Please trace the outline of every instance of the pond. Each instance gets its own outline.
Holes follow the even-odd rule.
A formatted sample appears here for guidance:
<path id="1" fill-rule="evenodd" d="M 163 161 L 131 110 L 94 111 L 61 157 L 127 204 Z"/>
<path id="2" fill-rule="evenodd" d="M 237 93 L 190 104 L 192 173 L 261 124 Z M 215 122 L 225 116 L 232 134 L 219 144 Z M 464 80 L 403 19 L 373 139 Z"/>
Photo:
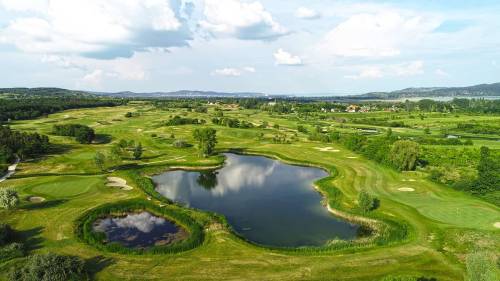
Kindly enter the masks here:
<path id="1" fill-rule="evenodd" d="M 259 244 L 280 247 L 320 246 L 335 238 L 346 239 L 356 238 L 358 227 L 332 215 L 321 203 L 323 197 L 312 187 L 315 181 L 329 175 L 323 170 L 318 168 L 297 166 L 283 163 L 279 161 L 259 156 L 249 156 L 227 153 L 224 167 L 220 169 L 211 171 L 169 171 L 153 177 L 158 192 L 167 198 L 194 208 L 215 212 L 224 215 L 235 231 L 247 239 Z"/>
<path id="2" fill-rule="evenodd" d="M 164 218 L 155 216 L 146 211 L 138 213 L 130 213 L 125 216 L 114 217 L 110 216 L 96 221 L 93 228 L 95 232 L 102 232 L 106 234 L 106 242 L 116 242 L 126 247 L 135 248 L 145 248 L 153 246 L 159 246 L 174 243 L 183 239 L 187 236 L 187 232 L 183 228 Z"/>

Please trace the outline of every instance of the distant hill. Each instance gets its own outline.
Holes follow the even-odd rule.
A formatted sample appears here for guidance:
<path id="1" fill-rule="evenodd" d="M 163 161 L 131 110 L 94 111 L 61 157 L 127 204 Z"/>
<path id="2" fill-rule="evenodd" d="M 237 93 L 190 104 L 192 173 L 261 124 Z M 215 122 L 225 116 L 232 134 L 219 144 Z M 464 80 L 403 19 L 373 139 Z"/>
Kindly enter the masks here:
<path id="1" fill-rule="evenodd" d="M 396 100 L 416 98 L 465 97 L 500 97 L 500 83 L 484 84 L 466 87 L 434 87 L 410 88 L 389 92 L 374 92 L 358 95 L 339 96 L 335 95 L 316 97 L 307 96 L 279 95 L 271 95 L 263 93 L 251 92 L 228 92 L 185 90 L 169 92 L 152 92 L 138 93 L 129 91 L 117 92 L 102 92 L 80 91 L 57 88 L 0 88 L 0 97 L 17 97 L 21 96 L 40 97 L 59 97 L 63 96 L 84 97 L 95 97 L 99 96 L 104 97 L 127 98 L 231 98 L 277 98 L 290 99 L 302 98 L 315 100 L 350 101 L 377 100 Z"/>
<path id="2" fill-rule="evenodd" d="M 375 99 L 390 100 L 409 98 L 425 98 L 448 97 L 477 97 L 500 96 L 500 83 L 496 83 L 492 84 L 483 84 L 465 87 L 441 87 L 419 88 L 410 88 L 389 92 L 373 92 L 360 95 L 348 96 L 348 98 L 367 100 Z"/>
<path id="3" fill-rule="evenodd" d="M 139 93 L 127 91 L 111 93 L 107 92 L 93 92 L 93 94 L 104 96 L 116 97 L 139 98 L 164 98 L 168 97 L 183 98 L 181 97 L 190 98 L 194 98 L 198 97 L 202 98 L 213 97 L 223 97 L 227 98 L 231 97 L 248 98 L 262 98 L 268 96 L 268 95 L 262 93 L 246 92 L 229 93 L 225 92 L 207 91 L 202 91 L 180 90 L 182 91 L 166 92 L 155 92 Z"/>
<path id="4" fill-rule="evenodd" d="M 47 97 L 82 97 L 87 96 L 85 97 L 95 96 L 88 92 L 82 91 L 78 91 L 70 90 L 59 88 L 47 88 L 41 87 L 39 88 L 0 88 L 0 96 L 17 97 L 42 97 L 40 98 Z"/>

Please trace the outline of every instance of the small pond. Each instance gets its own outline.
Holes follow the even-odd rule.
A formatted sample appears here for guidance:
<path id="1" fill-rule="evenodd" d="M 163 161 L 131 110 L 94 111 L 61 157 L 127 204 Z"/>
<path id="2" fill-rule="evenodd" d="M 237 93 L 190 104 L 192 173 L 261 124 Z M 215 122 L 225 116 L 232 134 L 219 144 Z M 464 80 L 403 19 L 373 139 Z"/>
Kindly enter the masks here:
<path id="1" fill-rule="evenodd" d="M 314 181 L 329 175 L 319 168 L 297 166 L 285 164 L 279 161 L 259 156 L 247 156 L 227 153 L 224 167 L 220 169 L 211 171 L 169 171 L 153 177 L 158 192 L 170 199 L 198 209 L 216 212 L 224 215 L 235 231 L 247 239 L 259 244 L 280 247 L 317 246 L 323 245 L 334 238 L 351 239 L 356 237 L 358 227 L 332 215 L 321 203 L 323 197 L 313 187 Z"/>
<path id="2" fill-rule="evenodd" d="M 97 220 L 94 224 L 94 231 L 99 232 L 104 232 L 106 235 L 106 242 L 116 242 L 126 247 L 135 248 L 144 248 L 154 246 L 158 246 L 170 244 L 182 240 L 187 236 L 187 232 L 183 228 L 178 226 L 172 222 L 161 217 L 155 216 L 146 211 L 138 213 L 130 213 L 125 216 L 115 217 L 110 216 L 106 218 Z"/>

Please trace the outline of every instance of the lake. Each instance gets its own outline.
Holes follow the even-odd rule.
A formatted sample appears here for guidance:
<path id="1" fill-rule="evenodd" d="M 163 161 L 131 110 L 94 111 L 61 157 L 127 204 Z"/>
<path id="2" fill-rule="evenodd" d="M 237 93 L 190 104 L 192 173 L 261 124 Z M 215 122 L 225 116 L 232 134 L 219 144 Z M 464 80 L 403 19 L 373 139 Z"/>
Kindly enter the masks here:
<path id="1" fill-rule="evenodd" d="M 323 170 L 318 168 L 297 166 L 283 163 L 279 161 L 259 156 L 247 156 L 227 153 L 224 168 L 210 171 L 170 171 L 151 177 L 156 185 L 156 190 L 165 197 L 190 207 L 214 212 L 224 215 L 235 231 L 247 239 L 258 244 L 281 247 L 320 246 L 335 238 L 354 239 L 359 227 L 334 216 L 321 204 L 322 196 L 312 187 L 315 181 L 329 175 Z"/>

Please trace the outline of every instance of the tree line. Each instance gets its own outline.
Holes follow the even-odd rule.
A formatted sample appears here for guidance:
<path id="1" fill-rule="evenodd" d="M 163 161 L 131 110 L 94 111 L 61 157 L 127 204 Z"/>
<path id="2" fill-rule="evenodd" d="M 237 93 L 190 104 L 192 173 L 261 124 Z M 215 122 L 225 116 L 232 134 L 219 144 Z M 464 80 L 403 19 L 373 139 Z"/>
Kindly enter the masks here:
<path id="1" fill-rule="evenodd" d="M 95 138 L 95 133 L 93 129 L 85 125 L 77 124 L 66 124 L 62 125 L 54 125 L 52 129 L 52 133 L 56 135 L 63 136 L 70 136 L 74 137 L 79 143 L 86 144 L 90 144 Z"/>
<path id="2" fill-rule="evenodd" d="M 102 107 L 109 106 L 117 106 L 126 103 L 124 100 L 112 99 L 65 97 L 60 97 L 58 98 L 28 98 L 2 99 L 0 106 L 0 122 L 4 122 L 10 120 L 20 120 L 31 119 L 69 109 Z"/>
<path id="3" fill-rule="evenodd" d="M 47 136 L 36 133 L 29 133 L 12 130 L 9 126 L 0 126 L 0 163 L 7 164 L 5 163 L 10 163 L 15 159 L 15 155 L 21 158 L 31 157 L 37 155 L 47 152 L 50 146 L 49 140 Z"/>

